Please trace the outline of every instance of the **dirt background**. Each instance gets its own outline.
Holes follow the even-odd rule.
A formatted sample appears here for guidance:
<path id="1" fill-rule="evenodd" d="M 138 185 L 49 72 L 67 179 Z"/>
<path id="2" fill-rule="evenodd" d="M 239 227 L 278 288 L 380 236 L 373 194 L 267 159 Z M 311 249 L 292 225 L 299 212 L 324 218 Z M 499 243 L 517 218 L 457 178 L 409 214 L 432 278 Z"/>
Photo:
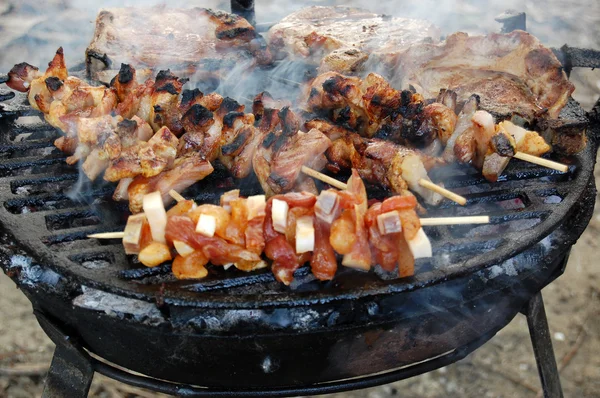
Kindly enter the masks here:
<path id="1" fill-rule="evenodd" d="M 597 207 L 590 225 L 573 249 L 566 273 L 543 291 L 553 344 L 561 373 L 561 379 L 566 397 L 600 397 L 600 275 L 596 256 L 600 246 L 600 211 Z M 484 346 L 460 362 L 419 377 L 366 390 L 327 396 L 331 398 L 368 397 L 541 397 L 539 381 L 525 318 L 519 315 Z M 428 18 L 437 23 L 446 34 L 459 29 L 474 32 L 498 31 L 499 26 L 492 18 L 509 7 L 527 12 L 529 30 L 549 46 L 559 47 L 563 44 L 600 49 L 600 4 L 597 0 L 540 2 L 508 0 L 500 2 L 422 0 L 417 7 L 414 2 L 382 0 L 368 6 L 375 11 L 404 16 Z M 94 18 L 100 6 L 108 7 L 157 3 L 150 1 L 118 1 L 90 2 L 82 0 L 25 1 L 0 1 L 0 71 L 6 71 L 15 63 L 25 60 L 32 64 L 44 65 L 59 45 L 64 46 L 70 66 L 82 61 L 85 48 L 92 36 Z M 41 395 L 44 378 L 51 359 L 54 347 L 35 321 L 30 303 L 7 277 L 0 273 L 0 397 L 32 397 Z M 572 78 L 577 87 L 574 97 L 589 110 L 600 96 L 600 71 L 574 71 Z M 160 395 L 127 386 L 97 375 L 89 396 L 96 397 L 156 397 Z M 258 22 L 271 22 L 297 7 L 301 2 L 278 2 L 256 0 Z M 172 6 L 220 6 L 222 2 L 183 1 L 175 0 L 168 3 Z M 304 4 L 330 4 L 325 1 L 311 1 Z M 360 1 L 349 1 L 344 4 L 360 5 Z M 596 182 L 600 185 L 600 172 L 596 172 Z"/>

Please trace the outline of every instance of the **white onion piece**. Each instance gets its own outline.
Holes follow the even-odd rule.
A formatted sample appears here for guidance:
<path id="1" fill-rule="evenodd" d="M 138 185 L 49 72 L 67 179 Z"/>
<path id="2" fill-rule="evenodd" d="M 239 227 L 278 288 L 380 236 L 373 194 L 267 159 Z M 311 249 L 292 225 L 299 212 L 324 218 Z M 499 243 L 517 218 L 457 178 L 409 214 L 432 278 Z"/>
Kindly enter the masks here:
<path id="1" fill-rule="evenodd" d="M 422 258 L 432 257 L 432 247 L 430 242 L 428 238 L 421 227 L 418 231 L 416 236 L 412 239 L 407 241 L 409 248 L 415 259 Z"/>
<path id="2" fill-rule="evenodd" d="M 437 205 L 443 200 L 443 197 L 439 194 L 423 187 L 418 183 L 421 178 L 430 181 L 427 172 L 419 155 L 415 154 L 407 154 L 401 162 L 402 177 L 406 182 L 410 190 L 420 195 L 428 204 Z"/>
<path id="3" fill-rule="evenodd" d="M 234 200 L 239 198 L 240 190 L 238 189 L 236 190 L 232 190 L 227 192 L 222 195 L 220 199 L 220 203 L 221 207 L 222 207 L 230 213 L 231 213 L 231 209 L 230 202 Z"/>
<path id="4" fill-rule="evenodd" d="M 146 216 L 144 213 L 128 216 L 127 224 L 124 230 L 123 244 L 126 254 L 139 254 L 140 250 L 140 242 L 142 234 L 142 230 L 144 223 L 146 220 Z"/>
<path id="5" fill-rule="evenodd" d="M 216 230 L 216 219 L 214 216 L 206 214 L 201 214 L 198 221 L 196 228 L 196 232 L 208 237 L 213 237 Z"/>
<path id="6" fill-rule="evenodd" d="M 299 254 L 312 251 L 314 250 L 315 238 L 315 232 L 313 224 L 313 220 L 312 216 L 304 216 L 297 219 L 296 224 L 296 253 Z"/>
<path id="7" fill-rule="evenodd" d="M 330 224 L 334 221 L 339 205 L 338 195 L 333 191 L 329 190 L 325 190 L 320 193 L 317 199 L 315 206 L 315 215 L 320 219 Z"/>
<path id="8" fill-rule="evenodd" d="M 143 196 L 143 209 L 150 225 L 153 241 L 162 243 L 166 243 L 165 234 L 167 222 L 167 216 L 159 190 Z"/>
<path id="9" fill-rule="evenodd" d="M 286 228 L 287 224 L 287 219 L 289 208 L 287 202 L 277 199 L 273 199 L 272 204 L 272 221 L 274 230 L 281 233 L 285 233 Z"/>
<path id="10" fill-rule="evenodd" d="M 401 232 L 402 230 L 401 220 L 398 211 L 393 210 L 389 212 L 378 215 L 377 218 L 378 229 L 382 235 Z"/>
<path id="11" fill-rule="evenodd" d="M 266 201 L 266 195 L 254 195 L 256 196 L 251 196 L 247 198 L 246 205 L 247 205 L 248 213 L 247 219 L 250 220 L 257 217 L 262 217 L 265 215 Z"/>
<path id="12" fill-rule="evenodd" d="M 173 243 L 176 250 L 180 256 L 185 257 L 191 254 L 196 250 L 183 242 L 178 240 L 173 240 Z"/>

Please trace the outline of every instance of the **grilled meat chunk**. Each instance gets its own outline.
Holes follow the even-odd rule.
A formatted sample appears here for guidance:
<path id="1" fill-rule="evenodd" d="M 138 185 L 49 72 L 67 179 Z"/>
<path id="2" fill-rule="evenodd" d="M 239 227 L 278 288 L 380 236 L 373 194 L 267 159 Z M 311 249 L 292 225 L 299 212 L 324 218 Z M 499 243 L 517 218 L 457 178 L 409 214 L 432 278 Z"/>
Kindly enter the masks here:
<path id="1" fill-rule="evenodd" d="M 153 71 L 170 68 L 183 77 L 199 73 L 205 76 L 219 77 L 240 64 L 268 64 L 273 60 L 264 40 L 245 19 L 236 15 L 202 8 L 180 9 L 155 7 L 151 8 L 125 8 L 105 9 L 98 14 L 94 37 L 86 51 L 87 71 L 91 78 L 102 81 L 105 75 L 102 71 L 124 62 L 136 68 L 148 68 Z"/>
<path id="2" fill-rule="evenodd" d="M 191 153 L 176 159 L 172 168 L 153 177 L 149 178 L 142 176 L 135 177 L 128 187 L 129 206 L 131 213 L 139 213 L 142 209 L 143 196 L 154 191 L 160 191 L 164 203 L 168 203 L 171 199 L 168 193 L 171 189 L 180 192 L 206 177 L 214 170 L 211 164 L 196 153 Z"/>
<path id="3" fill-rule="evenodd" d="M 408 90 L 402 91 L 396 90 L 380 75 L 371 72 L 365 79 L 344 76 L 334 72 L 329 72 L 320 75 L 305 87 L 305 107 L 307 111 L 323 116 L 346 128 L 354 130 L 364 136 L 383 138 L 404 145 L 420 148 L 428 147 L 438 139 L 445 140 L 451 135 L 455 124 L 454 111 L 442 104 L 432 104 L 426 105 L 423 96 Z"/>
<path id="4" fill-rule="evenodd" d="M 331 146 L 331 141 L 323 133 L 315 129 L 313 129 L 306 133 L 299 131 L 294 135 L 290 137 L 287 141 L 273 157 L 271 164 L 269 177 L 267 182 L 273 192 L 278 193 L 285 192 L 291 190 L 296 182 L 301 172 L 301 167 L 306 164 L 310 167 L 314 167 L 313 163 Z"/>
<path id="5" fill-rule="evenodd" d="M 412 46 L 399 56 L 397 73 L 402 75 L 402 86 L 414 85 L 426 98 L 434 98 L 441 89 L 450 89 L 456 92 L 459 101 L 465 101 L 473 94 L 478 94 L 481 99 L 481 108 L 501 119 L 510 118 L 513 114 L 517 114 L 531 121 L 540 116 L 556 118 L 575 88 L 567 79 L 560 63 L 550 49 L 543 46 L 534 36 L 522 31 L 514 31 L 506 34 L 490 34 L 486 36 L 470 36 L 465 33 L 455 33 L 439 44 L 420 44 Z"/>
<path id="6" fill-rule="evenodd" d="M 268 39 L 271 48 L 277 52 L 277 58 L 288 58 L 312 64 L 319 67 L 319 72 L 335 71 L 347 74 L 357 73 L 367 69 L 366 65 L 376 66 L 393 64 L 398 53 L 412 44 L 427 40 L 437 42 L 440 34 L 438 29 L 427 21 L 383 16 L 361 9 L 341 6 L 331 7 L 314 6 L 302 9 L 287 16 L 269 30 Z"/>
<path id="7" fill-rule="evenodd" d="M 423 197 L 426 202 L 432 204 L 437 204 L 443 199 L 439 195 L 421 188 L 418 182 L 421 178 L 429 179 L 427 170 L 444 163 L 441 159 L 428 156 L 414 150 L 386 141 L 375 139 L 367 139 L 354 134 L 348 134 L 343 137 L 335 140 L 326 155 L 330 163 L 326 166 L 333 172 L 352 168 L 357 170 L 360 175 L 365 181 L 382 186 L 396 193 L 404 194 L 409 188 Z"/>

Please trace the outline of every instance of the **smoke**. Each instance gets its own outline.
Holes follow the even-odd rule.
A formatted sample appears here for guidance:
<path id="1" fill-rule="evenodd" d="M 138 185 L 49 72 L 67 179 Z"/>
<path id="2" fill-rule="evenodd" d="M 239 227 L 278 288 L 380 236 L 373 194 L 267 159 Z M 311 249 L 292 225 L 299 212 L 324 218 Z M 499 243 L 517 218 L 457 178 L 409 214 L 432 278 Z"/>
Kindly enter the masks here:
<path id="1" fill-rule="evenodd" d="M 439 27 L 443 37 L 455 31 L 464 31 L 468 33 L 486 33 L 499 31 L 501 25 L 493 19 L 507 9 L 527 12 L 527 29 L 541 40 L 545 45 L 559 47 L 566 43 L 572 46 L 600 48 L 600 3 L 592 0 L 571 2 L 567 5 L 559 0 L 540 2 L 509 0 L 501 1 L 449 0 L 425 0 L 418 2 L 403 0 L 383 0 L 376 2 L 361 0 L 334 1 L 330 0 L 280 1 L 266 0 L 255 0 L 256 18 L 259 27 L 265 28 L 277 22 L 290 13 L 306 6 L 318 6 L 341 5 L 364 8 L 376 13 L 400 17 L 426 19 Z M 176 8 L 204 7 L 229 11 L 229 0 L 174 0 L 167 2 L 163 0 L 106 0 L 95 2 L 80 0 L 52 0 L 43 2 L 43 6 L 33 0 L 15 1 L 0 7 L 0 25 L 3 29 L 0 38 L 0 70 L 7 71 L 16 63 L 25 61 L 43 68 L 59 46 L 64 46 L 68 67 L 82 67 L 86 48 L 92 40 L 97 12 L 103 8 L 126 7 L 151 7 L 159 5 Z M 578 88 L 575 94 L 576 99 L 583 101 L 584 107 L 589 108 L 600 94 L 600 89 L 598 72 L 576 72 L 574 78 Z M 251 92 L 252 85 L 241 87 L 238 81 L 232 84 L 243 69 L 240 65 L 219 89 L 221 93 L 234 94 L 241 89 L 244 95 L 252 98 L 256 92 Z M 292 75 L 302 71 L 292 70 Z M 286 93 L 286 86 L 281 89 Z"/>
<path id="2" fill-rule="evenodd" d="M 306 6 L 317 5 L 345 5 L 364 8 L 374 12 L 393 16 L 426 19 L 440 27 L 444 35 L 460 30 L 472 33 L 485 33 L 498 31 L 500 26 L 493 18 L 510 8 L 528 13 L 527 29 L 547 45 L 560 46 L 566 42 L 574 46 L 600 48 L 600 37 L 598 25 L 600 6 L 598 2 L 592 1 L 570 2 L 567 7 L 565 2 L 556 0 L 545 2 L 523 2 L 515 0 L 495 1 L 453 0 L 425 0 L 418 2 L 403 0 L 385 0 L 374 2 L 363 0 L 334 1 L 326 0 L 286 1 L 256 0 L 256 18 L 259 25 L 272 24 L 294 11 Z M 0 17 L 0 25 L 4 27 L 0 40 L 0 69 L 7 70 L 15 63 L 24 60 L 32 64 L 44 65 L 59 46 L 63 45 L 70 67 L 82 62 L 85 50 L 93 35 L 95 19 L 100 8 L 137 6 L 146 7 L 161 5 L 174 8 L 202 7 L 229 10 L 229 2 L 221 0 L 174 0 L 167 2 L 163 0 L 107 0 L 92 2 L 81 0 L 52 0 L 43 2 L 43 6 L 31 0 L 9 2 L 9 6 Z"/>

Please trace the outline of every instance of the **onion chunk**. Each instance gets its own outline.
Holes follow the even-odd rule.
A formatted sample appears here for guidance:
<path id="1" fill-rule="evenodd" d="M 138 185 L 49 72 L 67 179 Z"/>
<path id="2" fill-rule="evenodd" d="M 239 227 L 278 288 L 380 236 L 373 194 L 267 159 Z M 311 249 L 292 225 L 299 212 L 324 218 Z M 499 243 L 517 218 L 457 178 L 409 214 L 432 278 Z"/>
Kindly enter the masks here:
<path id="1" fill-rule="evenodd" d="M 416 236 L 412 239 L 407 241 L 410 250 L 414 257 L 414 259 L 432 257 L 432 247 L 428 237 L 427 237 L 422 228 L 421 227 L 418 231 Z"/>
<path id="2" fill-rule="evenodd" d="M 296 222 L 296 253 L 299 254 L 309 252 L 314 250 L 315 240 L 315 233 L 312 216 L 303 216 L 298 218 Z"/>
<path id="3" fill-rule="evenodd" d="M 273 199 L 272 204 L 272 215 L 273 229 L 278 232 L 283 233 L 286 231 L 289 206 L 287 202 L 277 199 Z"/>
<path id="4" fill-rule="evenodd" d="M 153 241 L 162 243 L 166 243 L 165 233 L 167 222 L 167 216 L 159 190 L 143 196 L 143 209 L 149 222 Z"/>
<path id="5" fill-rule="evenodd" d="M 217 224 L 214 216 L 206 214 L 201 214 L 198 221 L 196 228 L 196 232 L 208 237 L 213 237 L 215 233 Z"/>

